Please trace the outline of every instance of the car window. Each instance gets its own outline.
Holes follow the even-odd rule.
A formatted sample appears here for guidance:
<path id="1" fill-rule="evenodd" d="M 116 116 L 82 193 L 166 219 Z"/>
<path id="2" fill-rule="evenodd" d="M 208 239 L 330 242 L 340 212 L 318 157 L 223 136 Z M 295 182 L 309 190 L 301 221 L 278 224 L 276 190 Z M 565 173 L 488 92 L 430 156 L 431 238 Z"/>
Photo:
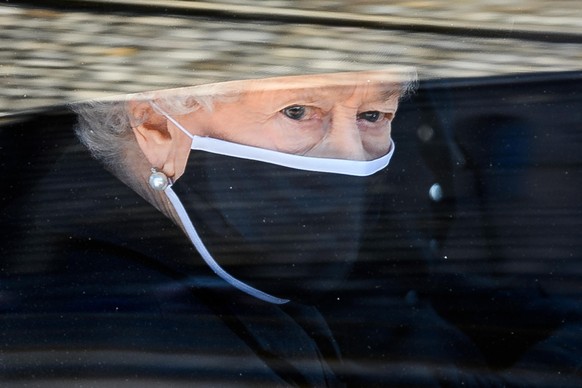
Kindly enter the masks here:
<path id="1" fill-rule="evenodd" d="M 581 174 L 582 74 L 580 65 L 582 12 L 573 0 L 553 3 L 509 1 L 439 2 L 321 1 L 216 2 L 170 1 L 159 3 L 120 1 L 9 2 L 0 6 L 0 164 L 5 183 L 0 192 L 0 337 L 3 379 L 13 386 L 187 386 L 197 385 L 306 386 L 579 386 L 582 345 L 580 203 Z"/>

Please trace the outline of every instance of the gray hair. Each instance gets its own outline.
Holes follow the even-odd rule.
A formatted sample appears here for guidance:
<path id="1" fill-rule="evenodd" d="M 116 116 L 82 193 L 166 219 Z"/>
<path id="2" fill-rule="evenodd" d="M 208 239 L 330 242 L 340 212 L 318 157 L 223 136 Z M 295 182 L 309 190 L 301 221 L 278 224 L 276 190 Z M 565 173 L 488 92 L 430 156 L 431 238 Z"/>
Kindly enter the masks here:
<path id="1" fill-rule="evenodd" d="M 77 123 L 75 127 L 75 133 L 83 145 L 90 151 L 91 155 L 122 180 L 131 185 L 137 183 L 127 160 L 127 156 L 131 150 L 140 156 L 141 152 L 138 146 L 132 128 L 148 120 L 148 116 L 138 117 L 131 117 L 128 107 L 128 98 L 84 102 L 71 105 L 71 109 L 77 114 Z M 167 94 L 160 98 L 154 98 L 153 93 L 139 94 L 139 99 L 145 101 L 154 101 L 170 114 L 180 115 L 190 113 L 200 108 L 212 110 L 214 96 L 209 95 L 196 97 L 180 94 Z"/>
<path id="2" fill-rule="evenodd" d="M 116 100 L 112 99 L 79 103 L 71 106 L 72 110 L 78 115 L 78 120 L 75 130 L 77 137 L 88 149 L 95 158 L 104 164 L 106 168 L 131 186 L 137 183 L 131 169 L 131 164 L 126 161 L 128 155 L 132 152 L 136 155 L 143 155 L 137 144 L 132 128 L 147 121 L 149 117 L 131 117 L 128 108 L 128 101 L 132 99 L 146 101 L 154 101 L 168 113 L 174 115 L 184 115 L 200 109 L 211 111 L 216 100 L 233 102 L 242 91 L 239 83 L 224 83 L 203 86 L 203 93 L 194 91 L 190 88 L 185 88 L 137 94 Z M 400 99 L 405 98 L 414 92 L 417 86 L 417 80 L 416 71 L 408 69 L 400 89 Z"/>
<path id="3" fill-rule="evenodd" d="M 133 134 L 131 130 L 130 118 L 128 115 L 125 101 L 89 101 L 70 106 L 78 116 L 75 132 L 81 143 L 87 147 L 91 153 L 93 157 L 100 161 L 110 170 L 116 170 L 117 167 L 122 166 L 126 148 L 128 144 L 134 142 Z"/>

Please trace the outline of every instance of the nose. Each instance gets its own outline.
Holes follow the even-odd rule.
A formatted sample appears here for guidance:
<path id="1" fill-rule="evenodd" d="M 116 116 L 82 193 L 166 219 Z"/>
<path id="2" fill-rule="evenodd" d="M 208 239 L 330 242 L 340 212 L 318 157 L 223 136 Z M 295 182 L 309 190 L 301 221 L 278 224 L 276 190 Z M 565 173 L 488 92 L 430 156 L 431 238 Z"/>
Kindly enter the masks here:
<path id="1" fill-rule="evenodd" d="M 322 142 L 320 152 L 323 152 L 320 156 L 324 157 L 353 160 L 367 160 L 368 158 L 364 147 L 362 135 L 357 123 L 357 110 L 353 109 L 340 108 L 336 108 L 332 113 L 326 134 Z"/>

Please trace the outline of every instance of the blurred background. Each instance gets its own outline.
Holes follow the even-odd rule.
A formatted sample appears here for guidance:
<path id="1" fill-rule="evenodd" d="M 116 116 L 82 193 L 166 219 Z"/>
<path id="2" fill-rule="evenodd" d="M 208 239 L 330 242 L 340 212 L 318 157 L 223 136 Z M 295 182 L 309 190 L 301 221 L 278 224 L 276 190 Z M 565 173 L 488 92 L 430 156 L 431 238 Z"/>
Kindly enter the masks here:
<path id="1" fill-rule="evenodd" d="M 233 79 L 306 73 L 369 69 L 394 63 L 417 66 L 421 78 L 459 78 L 535 72 L 578 70 L 582 68 L 582 8 L 576 0 L 556 1 L 509 0 L 443 1 L 438 0 L 391 2 L 375 0 L 332 0 L 314 1 L 298 0 L 242 1 L 226 0 L 209 3 L 190 1 L 164 1 L 150 2 L 129 0 L 107 1 L 14 1 L 2 0 L 0 6 L 0 114 L 119 94 Z"/>

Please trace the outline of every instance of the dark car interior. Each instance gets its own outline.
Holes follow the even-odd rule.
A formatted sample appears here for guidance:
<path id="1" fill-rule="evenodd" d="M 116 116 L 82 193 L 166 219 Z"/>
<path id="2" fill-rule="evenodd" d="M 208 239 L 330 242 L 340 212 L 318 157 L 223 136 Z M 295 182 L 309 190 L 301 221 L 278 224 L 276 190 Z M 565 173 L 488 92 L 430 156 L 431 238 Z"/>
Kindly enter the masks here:
<path id="1" fill-rule="evenodd" d="M 555 3 L 550 17 L 529 17 L 548 10 L 547 4 L 494 5 L 483 1 L 457 8 L 447 2 L 411 2 L 407 6 L 375 2 L 266 2 L 260 5 L 239 2 L 61 0 L 48 3 L 33 0 L 0 5 L 7 27 L 0 32 L 6 64 L 0 64 L 0 169 L 4 182 L 0 191 L 0 385 L 46 387 L 335 386 L 442 387 L 582 387 L 582 219 L 582 71 L 578 70 L 580 35 L 574 2 Z M 181 229 L 98 163 L 75 136 L 75 100 L 217 81 L 284 75 L 305 69 L 305 74 L 359 70 L 389 59 L 419 68 L 418 88 L 401 101 L 391 128 L 396 150 L 388 168 L 376 176 L 380 184 L 370 192 L 358 260 L 334 287 L 323 287 L 316 263 L 297 264 L 297 299 L 281 307 L 258 301 L 231 287 L 207 267 Z M 277 288 L 292 276 L 276 265 L 244 263 L 233 268 Z"/>
<path id="2" fill-rule="evenodd" d="M 491 373 L 510 369 L 533 347 L 551 338 L 554 332 L 563 330 L 567 348 L 545 365 L 550 371 L 540 374 L 542 385 L 568 384 L 570 380 L 553 380 L 552 369 L 577 365 L 580 338 L 575 329 L 579 313 L 581 267 L 579 261 L 582 246 L 579 240 L 581 155 L 578 151 L 581 118 L 580 72 L 422 82 L 414 95 L 402 102 L 394 127 L 398 152 L 387 176 L 389 191 L 381 197 L 386 209 L 379 232 L 371 241 L 371 248 L 390 252 L 389 259 L 359 262 L 344 287 L 333 294 L 342 304 L 324 299 L 320 308 L 341 349 L 353 358 L 371 366 L 379 359 L 395 363 L 394 354 L 402 355 L 402 362 L 419 363 L 451 350 L 434 348 L 439 343 L 428 334 L 413 344 L 389 343 L 402 335 L 399 319 L 409 320 L 399 305 L 414 306 L 427 298 L 446 322 L 451 322 L 480 347 Z M 77 119 L 65 106 L 3 117 L 1 130 L 3 175 L 7 183 L 2 191 L 2 351 L 7 357 L 2 374 L 11 381 L 36 376 L 54 379 L 73 376 L 92 378 L 135 376 L 185 382 L 194 372 L 161 362 L 155 370 L 136 364 L 119 366 L 119 354 L 104 362 L 100 355 L 78 362 L 33 356 L 38 352 L 49 354 L 57 349 L 83 349 L 163 351 L 172 354 L 192 351 L 194 345 L 160 332 L 164 322 L 145 319 L 160 289 L 143 283 L 143 279 L 165 278 L 164 283 L 178 309 L 190 310 L 188 278 L 182 264 L 157 261 L 155 251 L 161 248 L 167 224 L 158 221 L 161 234 L 144 242 L 143 252 L 123 252 L 124 260 L 115 259 L 127 243 L 114 232 L 100 241 L 91 241 L 91 226 L 124 222 L 104 207 L 106 213 L 89 217 L 102 201 L 122 201 L 127 189 L 108 185 L 112 178 L 84 153 L 71 128 Z M 379 372 L 343 371 L 356 385 L 374 381 L 425 385 L 422 368 L 410 370 L 407 375 L 384 368 Z M 377 350 L 354 339 L 358 330 L 368 339 L 373 331 L 391 333 L 376 337 Z M 198 371 L 195 377 L 217 382 L 234 377 L 221 369 L 217 381 L 210 371 Z M 227 319 L 227 328 L 244 333 L 244 324 Z M 303 384 L 286 366 L 283 380 Z M 209 353 L 227 351 L 228 345 L 213 344 Z M 393 356 L 384 359 L 383 340 Z M 278 363 L 268 354 L 263 356 L 270 366 Z M 114 312 L 125 312 L 123 320 L 114 319 Z M 138 239 L 141 225 L 131 224 Z M 513 313 L 517 305 L 522 310 L 518 320 Z M 146 212 L 141 223 L 151 223 Z M 143 205 L 135 202 L 134 214 Z M 209 271 L 195 264 L 196 271 Z M 368 300 L 362 307 L 356 300 Z"/>

